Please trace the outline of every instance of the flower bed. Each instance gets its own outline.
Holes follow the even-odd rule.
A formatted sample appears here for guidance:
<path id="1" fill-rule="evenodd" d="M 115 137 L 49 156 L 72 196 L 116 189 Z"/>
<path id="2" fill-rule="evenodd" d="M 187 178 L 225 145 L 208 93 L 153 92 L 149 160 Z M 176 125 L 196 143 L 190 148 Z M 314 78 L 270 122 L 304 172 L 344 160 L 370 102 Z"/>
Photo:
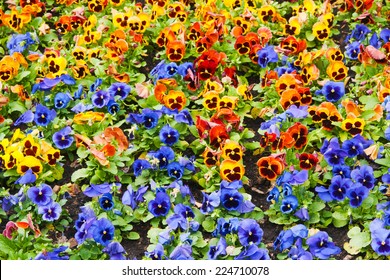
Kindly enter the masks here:
<path id="1" fill-rule="evenodd" d="M 390 5 L 385 1 L 250 1 L 149 0 L 137 3 L 121 0 L 29 0 L 0 3 L 0 176 L 1 218 L 0 259 L 229 259 L 388 259 L 390 254 L 390 145 L 390 66 Z"/>

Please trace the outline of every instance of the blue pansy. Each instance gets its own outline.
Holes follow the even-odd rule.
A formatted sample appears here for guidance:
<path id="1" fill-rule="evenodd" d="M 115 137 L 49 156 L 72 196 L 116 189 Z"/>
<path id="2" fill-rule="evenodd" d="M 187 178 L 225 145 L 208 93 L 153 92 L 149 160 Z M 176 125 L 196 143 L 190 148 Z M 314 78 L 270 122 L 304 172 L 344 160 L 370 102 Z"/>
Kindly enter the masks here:
<path id="1" fill-rule="evenodd" d="M 106 183 L 102 183 L 104 184 L 92 184 L 84 190 L 83 194 L 89 197 L 94 197 L 110 192 L 114 184 Z M 115 183 L 116 186 L 120 187 L 122 185 L 119 183 Z"/>
<path id="2" fill-rule="evenodd" d="M 114 203 L 113 198 L 111 193 L 105 193 L 107 194 L 103 194 L 99 199 L 99 204 L 101 208 L 105 211 L 109 211 L 109 210 L 113 209 L 114 205 Z"/>
<path id="3" fill-rule="evenodd" d="M 331 181 L 331 183 L 329 187 L 329 192 L 331 196 L 334 200 L 340 201 L 344 200 L 347 194 L 347 191 L 352 187 L 353 183 L 350 179 L 341 177 L 342 176 L 336 175 L 338 176 L 333 177 Z"/>
<path id="4" fill-rule="evenodd" d="M 345 165 L 336 165 L 338 166 L 334 166 L 332 170 L 333 175 L 339 175 L 343 177 L 344 178 L 350 178 L 350 175 L 351 171 L 349 166 Z"/>
<path id="5" fill-rule="evenodd" d="M 164 192 L 166 191 L 158 191 L 155 199 L 150 201 L 148 204 L 148 210 L 156 217 L 165 216 L 167 215 L 169 211 L 171 206 L 170 204 L 170 200 L 169 196 Z"/>
<path id="6" fill-rule="evenodd" d="M 131 87 L 125 83 L 119 82 L 115 83 L 113 83 L 107 90 L 111 97 L 119 96 L 122 100 L 126 98 L 130 92 L 131 91 Z"/>
<path id="7" fill-rule="evenodd" d="M 159 135 L 160 141 L 169 146 L 171 146 L 178 142 L 179 138 L 179 132 L 175 129 L 173 128 L 169 125 L 165 125 L 160 131 Z"/>
<path id="8" fill-rule="evenodd" d="M 269 202 L 278 202 L 280 194 L 280 192 L 278 188 L 276 187 L 274 187 L 269 193 L 266 199 Z"/>
<path id="9" fill-rule="evenodd" d="M 190 245 L 184 244 L 176 247 L 172 252 L 169 257 L 172 260 L 193 260 L 192 253 L 192 248 Z"/>
<path id="10" fill-rule="evenodd" d="M 193 125 L 194 123 L 194 122 L 191 115 L 188 110 L 185 109 L 179 112 L 179 113 L 175 115 L 175 121 L 179 123 L 184 123 L 189 125 Z"/>
<path id="11" fill-rule="evenodd" d="M 110 243 L 101 251 L 109 255 L 111 261 L 112 260 L 124 260 L 127 258 L 124 256 L 126 253 L 126 252 L 122 245 L 118 242 L 112 242 Z"/>
<path id="12" fill-rule="evenodd" d="M 369 190 L 364 186 L 360 184 L 355 184 L 353 187 L 348 190 L 347 195 L 350 201 L 349 202 L 350 206 L 354 208 L 360 207 L 365 198 L 367 198 L 369 194 Z"/>
<path id="13" fill-rule="evenodd" d="M 53 193 L 52 189 L 49 185 L 45 184 L 41 184 L 40 186 L 30 187 L 27 192 L 27 195 L 33 203 L 39 206 L 44 206 L 50 204 L 52 201 L 52 197 Z"/>
<path id="14" fill-rule="evenodd" d="M 389 42 L 390 40 L 390 29 L 386 28 L 384 29 L 382 29 L 379 36 L 384 42 L 385 43 Z"/>
<path id="15" fill-rule="evenodd" d="M 275 62 L 276 62 L 279 60 L 278 55 L 275 51 L 273 46 L 266 46 L 257 52 L 258 58 L 258 64 L 263 68 L 267 67 L 268 63 Z"/>
<path id="16" fill-rule="evenodd" d="M 221 254 L 221 256 L 225 256 L 227 254 L 226 251 L 227 244 L 226 241 L 224 237 L 221 237 L 218 242 L 217 245 L 211 245 L 209 246 L 209 250 L 207 254 L 209 260 L 216 260 Z"/>
<path id="17" fill-rule="evenodd" d="M 54 249 L 50 251 L 44 250 L 44 252 L 38 254 L 34 259 L 35 260 L 69 260 L 69 256 L 64 252 L 69 248 L 66 246 L 61 246 L 59 247 Z"/>
<path id="18" fill-rule="evenodd" d="M 283 198 L 285 199 L 282 200 L 280 208 L 281 212 L 285 214 L 289 214 L 295 210 L 298 206 L 298 200 L 295 195 L 290 195 Z"/>
<path id="19" fill-rule="evenodd" d="M 238 210 L 243 202 L 243 196 L 241 193 L 234 189 L 222 189 L 221 191 L 221 195 L 220 197 L 222 206 L 229 211 L 238 211 Z"/>
<path id="20" fill-rule="evenodd" d="M 54 98 L 54 105 L 56 109 L 61 109 L 66 108 L 71 100 L 71 97 L 69 93 L 65 93 L 59 92 L 61 93 L 57 93 Z"/>
<path id="21" fill-rule="evenodd" d="M 213 212 L 214 208 L 219 206 L 220 202 L 220 193 L 215 191 L 210 194 L 208 194 L 204 192 L 202 192 L 203 198 L 202 205 L 200 208 L 200 212 L 203 214 L 205 214 Z"/>
<path id="22" fill-rule="evenodd" d="M 135 176 L 137 177 L 141 175 L 143 170 L 146 170 L 151 168 L 152 167 L 148 160 L 142 159 L 138 159 L 134 161 L 133 166 L 133 171 Z"/>
<path id="23" fill-rule="evenodd" d="M 263 236 L 263 231 L 260 226 L 255 220 L 251 219 L 244 219 L 240 224 L 238 228 L 238 237 L 241 244 L 241 245 L 246 246 L 253 244 L 259 245 L 261 241 Z"/>
<path id="24" fill-rule="evenodd" d="M 336 102 L 338 101 L 344 96 L 345 92 L 345 87 L 343 82 L 337 82 L 329 81 L 327 82 L 326 82 L 321 91 L 322 91 L 322 93 L 325 97 L 327 101 L 332 102 Z"/>
<path id="25" fill-rule="evenodd" d="M 119 105 L 115 100 L 111 99 L 110 99 L 107 104 L 107 110 L 109 114 L 114 115 L 120 110 L 120 106 Z"/>
<path id="26" fill-rule="evenodd" d="M 146 199 L 144 199 L 144 195 L 148 189 L 148 186 L 144 186 L 140 187 L 137 191 L 134 191 L 131 185 L 129 185 L 127 190 L 123 193 L 122 199 L 122 203 L 125 205 L 128 205 L 134 210 L 138 207 L 138 203 L 142 202 Z"/>
<path id="27" fill-rule="evenodd" d="M 363 24 L 357 24 L 350 35 L 350 37 L 356 39 L 356 40 L 361 42 L 362 41 L 365 39 L 367 34 L 371 32 L 371 31 L 368 27 Z"/>
<path id="28" fill-rule="evenodd" d="M 340 253 L 341 249 L 334 244 L 334 242 L 330 241 L 327 233 L 323 231 L 320 231 L 313 235 L 308 238 L 307 237 L 306 243 L 309 247 L 309 249 L 312 255 L 320 259 L 329 259 L 332 255 L 336 255 Z"/>
<path id="29" fill-rule="evenodd" d="M 41 206 L 38 207 L 38 214 L 42 214 L 42 218 L 43 220 L 51 222 L 58 219 L 60 216 L 62 209 L 59 203 L 52 201 L 51 203 Z"/>
<path id="30" fill-rule="evenodd" d="M 39 126 L 46 126 L 52 121 L 53 121 L 56 116 L 56 111 L 53 109 L 51 110 L 45 106 L 38 104 L 35 111 L 34 118 L 35 123 Z"/>
<path id="31" fill-rule="evenodd" d="M 74 131 L 72 131 L 71 127 L 68 126 L 55 133 L 53 135 L 52 139 L 57 148 L 61 149 L 65 149 L 70 147 L 74 141 L 74 137 L 70 134 Z"/>
<path id="32" fill-rule="evenodd" d="M 161 245 L 163 244 L 157 243 L 153 251 L 149 252 L 145 252 L 145 256 L 152 259 L 153 260 L 161 260 L 165 257 L 164 252 L 164 247 Z"/>
<path id="33" fill-rule="evenodd" d="M 93 105 L 97 108 L 102 108 L 107 105 L 111 98 L 110 99 L 110 95 L 107 91 L 101 90 L 98 91 L 92 95 L 91 100 Z"/>
<path id="34" fill-rule="evenodd" d="M 361 184 L 369 190 L 374 188 L 376 180 L 374 176 L 374 172 L 372 167 L 367 165 L 363 165 L 358 168 L 355 168 L 351 173 L 351 178 L 356 182 Z"/>
<path id="35" fill-rule="evenodd" d="M 184 173 L 184 168 L 177 162 L 172 162 L 168 164 L 167 168 L 168 176 L 177 180 L 181 179 Z"/>
<path id="36" fill-rule="evenodd" d="M 98 243 L 104 245 L 102 246 L 106 246 L 113 240 L 114 236 L 114 233 L 115 229 L 113 225 L 109 220 L 105 218 L 102 218 L 98 220 L 95 220 L 92 226 L 92 235 L 94 240 Z"/>
<path id="37" fill-rule="evenodd" d="M 19 126 L 21 124 L 31 123 L 34 119 L 34 113 L 30 110 L 28 110 L 20 116 L 14 123 L 13 125 L 15 126 Z"/>
<path id="38" fill-rule="evenodd" d="M 36 41 L 32 38 L 30 33 L 26 32 L 25 34 L 13 34 L 9 39 L 7 43 L 7 47 L 9 51 L 10 56 L 11 55 L 16 52 L 21 53 L 22 53 L 31 45 L 36 43 Z"/>
<path id="39" fill-rule="evenodd" d="M 253 244 L 244 248 L 244 249 L 239 255 L 234 258 L 236 260 L 269 260 L 270 258 L 267 250 L 263 248 L 259 248 L 257 245 Z"/>
<path id="40" fill-rule="evenodd" d="M 345 53 L 346 57 L 352 60 L 357 60 L 360 52 L 360 45 L 362 44 L 358 41 L 356 41 L 351 43 L 346 46 L 346 50 Z"/>

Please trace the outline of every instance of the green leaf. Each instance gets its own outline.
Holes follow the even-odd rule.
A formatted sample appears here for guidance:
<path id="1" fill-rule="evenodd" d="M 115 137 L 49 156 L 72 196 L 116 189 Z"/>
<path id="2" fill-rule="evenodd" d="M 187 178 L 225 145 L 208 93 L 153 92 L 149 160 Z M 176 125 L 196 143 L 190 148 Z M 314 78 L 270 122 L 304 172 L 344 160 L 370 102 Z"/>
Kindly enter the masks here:
<path id="1" fill-rule="evenodd" d="M 315 37 L 311 31 L 306 31 L 305 36 L 306 34 L 306 39 L 311 42 L 312 41 L 316 40 L 315 39 Z"/>
<path id="2" fill-rule="evenodd" d="M 73 173 L 71 177 L 72 182 L 76 182 L 78 180 L 82 178 L 85 178 L 89 176 L 91 170 L 87 168 L 82 168 L 80 169 L 79 169 L 74 172 Z"/>
<path id="3" fill-rule="evenodd" d="M 131 233 L 127 234 L 127 239 L 132 240 L 136 240 L 140 239 L 140 235 L 136 232 L 129 232 Z"/>
<path id="4" fill-rule="evenodd" d="M 390 167 L 390 158 L 383 158 L 375 160 L 375 163 L 389 167 Z"/>
<path id="5" fill-rule="evenodd" d="M 336 227 L 342 227 L 348 224 L 349 220 L 347 213 L 337 211 L 339 212 L 335 212 L 332 214 L 333 220 L 333 225 Z"/>
<path id="6" fill-rule="evenodd" d="M 245 148 L 249 150 L 253 150 L 261 148 L 260 147 L 260 143 L 258 142 L 252 142 L 250 143 L 244 143 Z"/>
<path id="7" fill-rule="evenodd" d="M 209 232 L 213 232 L 215 228 L 216 225 L 215 220 L 210 217 L 208 217 L 202 222 L 202 226 L 205 230 L 205 231 Z"/>
<path id="8" fill-rule="evenodd" d="M 81 257 L 83 260 L 87 260 L 90 259 L 91 255 L 90 251 L 86 248 L 82 248 L 79 253 Z"/>
<path id="9" fill-rule="evenodd" d="M 87 150 L 84 146 L 80 146 L 77 150 L 77 154 L 79 158 L 83 158 L 81 159 L 87 158 L 90 153 L 89 154 L 89 150 Z"/>
<path id="10" fill-rule="evenodd" d="M 318 212 L 325 208 L 325 203 L 324 203 L 320 201 L 312 203 L 309 207 L 309 212 Z"/>
<path id="11" fill-rule="evenodd" d="M 16 250 L 16 246 L 13 241 L 9 239 L 3 235 L 0 235 L 0 251 L 7 255 L 12 252 Z"/>

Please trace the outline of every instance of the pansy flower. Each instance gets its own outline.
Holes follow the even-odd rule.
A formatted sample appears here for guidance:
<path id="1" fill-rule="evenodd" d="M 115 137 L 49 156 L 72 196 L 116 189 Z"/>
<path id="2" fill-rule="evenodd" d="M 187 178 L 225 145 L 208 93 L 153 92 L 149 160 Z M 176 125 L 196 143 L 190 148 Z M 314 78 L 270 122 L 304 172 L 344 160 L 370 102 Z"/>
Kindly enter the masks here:
<path id="1" fill-rule="evenodd" d="M 122 245 L 120 243 L 116 242 L 112 242 L 108 244 L 102 251 L 110 256 L 110 260 L 124 260 L 127 258 L 124 256 L 126 253 L 126 252 Z"/>
<path id="2" fill-rule="evenodd" d="M 361 134 L 363 131 L 365 124 L 365 123 L 364 119 L 360 118 L 346 118 L 342 123 L 342 124 L 341 128 L 346 131 L 347 131 L 353 135 Z"/>
<path id="3" fill-rule="evenodd" d="M 332 102 L 336 102 L 338 101 L 344 96 L 345 92 L 345 87 L 343 82 L 338 82 L 328 81 L 323 87 L 321 90 L 321 92 L 325 97 L 327 101 Z"/>
<path id="4" fill-rule="evenodd" d="M 281 175 L 284 169 L 284 165 L 281 159 L 280 159 L 276 157 L 269 156 L 267 157 L 263 157 L 258 160 L 257 165 L 259 169 L 259 173 L 261 177 L 265 178 L 271 181 L 276 179 L 278 175 Z"/>
<path id="5" fill-rule="evenodd" d="M 28 134 L 26 138 L 21 142 L 22 149 L 22 153 L 26 156 L 32 156 L 36 157 L 40 155 L 41 153 L 41 145 L 37 142 L 36 142 L 31 134 Z"/>
<path id="6" fill-rule="evenodd" d="M 35 175 L 37 175 L 43 171 L 43 167 L 40 160 L 32 156 L 24 156 L 17 165 L 17 173 L 20 174 L 24 174 L 30 169 L 32 170 Z"/>
<path id="7" fill-rule="evenodd" d="M 258 54 L 258 63 L 262 68 L 266 68 L 268 64 L 268 63 L 277 62 L 278 62 L 279 59 L 277 54 L 275 51 L 273 46 L 267 46 L 258 51 L 257 56 Z"/>
<path id="8" fill-rule="evenodd" d="M 72 144 L 74 140 L 74 137 L 71 136 L 72 130 L 68 125 L 67 127 L 66 127 L 55 133 L 54 133 L 52 138 L 55 145 L 60 149 L 64 149 L 69 148 Z"/>
<path id="9" fill-rule="evenodd" d="M 107 91 L 101 90 L 98 91 L 92 95 L 91 99 L 94 106 L 98 108 L 102 108 L 107 105 L 110 99 L 110 95 Z"/>
<path id="10" fill-rule="evenodd" d="M 56 116 L 56 111 L 53 109 L 51 110 L 44 106 L 40 104 L 38 104 L 35 111 L 34 118 L 35 123 L 40 126 L 46 126 L 52 121 L 53 121 Z"/>
<path id="11" fill-rule="evenodd" d="M 346 51 L 345 53 L 346 57 L 352 60 L 357 60 L 360 52 L 360 42 L 359 42 L 356 41 L 351 43 L 346 46 Z"/>
<path id="12" fill-rule="evenodd" d="M 141 175 L 143 170 L 146 170 L 151 168 L 152 167 L 148 160 L 142 159 L 138 159 L 134 161 L 133 166 L 134 176 L 138 177 L 139 176 Z"/>
<path id="13" fill-rule="evenodd" d="M 374 176 L 374 171 L 372 167 L 367 165 L 364 165 L 360 167 L 353 170 L 352 170 L 351 174 L 351 178 L 356 182 L 361 184 L 369 190 L 373 189 L 375 185 L 376 180 Z"/>
<path id="14" fill-rule="evenodd" d="M 222 158 L 227 159 L 229 159 L 235 161 L 240 161 L 242 158 L 243 154 L 242 147 L 237 142 L 229 140 L 226 140 L 223 146 L 222 151 L 222 155 L 221 153 Z"/>
<path id="15" fill-rule="evenodd" d="M 316 166 L 319 160 L 316 154 L 303 153 L 299 155 L 299 164 L 301 169 L 309 170 Z"/>
<path id="16" fill-rule="evenodd" d="M 174 145 L 179 140 L 179 136 L 180 136 L 177 130 L 168 125 L 166 125 L 160 130 L 159 137 L 161 141 L 162 142 L 167 145 L 170 146 Z"/>
<path id="17" fill-rule="evenodd" d="M 332 255 L 336 255 L 340 253 L 341 249 L 335 245 L 335 243 L 329 240 L 329 237 L 327 233 L 323 231 L 320 231 L 315 234 L 307 238 L 306 243 L 309 247 L 310 252 L 316 257 L 320 259 L 329 259 Z"/>
<path id="18" fill-rule="evenodd" d="M 366 187 L 360 184 L 355 184 L 354 186 L 347 190 L 347 196 L 349 199 L 349 203 L 351 207 L 355 208 L 359 207 L 363 203 L 364 199 L 368 197 L 369 193 L 369 189 Z"/>
<path id="19" fill-rule="evenodd" d="M 220 202 L 220 193 L 215 191 L 210 194 L 208 194 L 204 192 L 202 192 L 203 198 L 202 202 L 202 206 L 200 208 L 201 213 L 205 214 L 213 212 L 214 208 L 219 206 Z"/>
<path id="20" fill-rule="evenodd" d="M 105 218 L 100 218 L 102 219 L 95 220 L 92 225 L 91 228 L 93 239 L 98 243 L 104 245 L 102 246 L 106 246 L 113 240 L 114 236 L 115 229 L 111 221 Z"/>
<path id="21" fill-rule="evenodd" d="M 43 220 L 51 222 L 58 219 L 59 218 L 62 211 L 62 209 L 59 203 L 52 201 L 51 203 L 41 206 L 38 207 L 38 214 L 42 214 L 42 218 Z"/>
<path id="22" fill-rule="evenodd" d="M 348 190 L 352 187 L 353 183 L 350 179 L 346 178 L 341 177 L 343 176 L 338 175 L 334 177 L 333 177 L 331 181 L 331 183 L 329 187 L 329 192 L 331 196 L 334 200 L 341 201 L 345 199 L 347 195 Z"/>
<path id="23" fill-rule="evenodd" d="M 176 110 L 181 111 L 185 107 L 187 100 L 185 95 L 182 91 L 170 90 L 166 96 L 164 98 L 164 102 L 165 106 L 172 110 Z"/>
<path id="24" fill-rule="evenodd" d="M 167 215 L 169 211 L 171 206 L 170 204 L 170 200 L 169 196 L 164 192 L 166 191 L 158 191 L 155 199 L 150 201 L 148 204 L 148 210 L 156 217 L 165 216 Z"/>
<path id="25" fill-rule="evenodd" d="M 286 132 L 290 134 L 295 141 L 294 146 L 297 149 L 302 149 L 306 144 L 308 140 L 307 138 L 308 136 L 308 128 L 304 125 L 298 122 L 297 122 L 286 131 Z"/>
<path id="26" fill-rule="evenodd" d="M 284 197 L 281 203 L 280 208 L 281 212 L 284 214 L 289 214 L 293 212 L 298 206 L 298 199 L 293 195 L 287 195 L 289 196 Z"/>
<path id="27" fill-rule="evenodd" d="M 326 72 L 331 79 L 335 81 L 339 81 L 343 80 L 347 77 L 348 73 L 348 69 L 344 64 L 342 61 L 336 61 L 331 63 L 330 63 L 326 70 Z"/>
<path id="28" fill-rule="evenodd" d="M 177 180 L 181 179 L 184 173 L 184 168 L 177 162 L 170 162 L 167 167 L 168 175 L 169 177 L 174 178 Z"/>
<path id="29" fill-rule="evenodd" d="M 105 193 L 107 194 L 103 194 L 99 199 L 99 204 L 101 208 L 105 211 L 109 211 L 109 210 L 113 209 L 114 205 L 114 200 L 113 202 L 112 194 L 110 193 Z"/>
<path id="30" fill-rule="evenodd" d="M 312 31 L 314 35 L 318 40 L 323 41 L 330 37 L 330 30 L 327 24 L 323 22 L 318 22 L 314 24 L 312 28 Z"/>
<path id="31" fill-rule="evenodd" d="M 33 203 L 39 206 L 43 206 L 48 204 L 52 202 L 52 196 L 53 192 L 51 187 L 49 185 L 45 184 L 41 184 L 40 186 L 36 187 L 30 187 L 27 192 L 27 196 L 30 198 Z"/>
<path id="32" fill-rule="evenodd" d="M 238 235 L 241 245 L 246 246 L 254 244 L 256 245 L 260 244 L 261 241 L 263 236 L 263 231 L 260 226 L 255 220 L 251 219 L 244 219 L 240 224 L 238 228 Z"/>
<path id="33" fill-rule="evenodd" d="M 222 162 L 220 166 L 220 174 L 222 179 L 231 182 L 238 180 L 241 180 L 245 172 L 245 168 L 244 167 L 241 163 L 228 159 L 227 159 L 223 161 Z"/>
<path id="34" fill-rule="evenodd" d="M 217 165 L 219 165 L 219 162 L 220 152 L 216 151 L 213 150 L 208 147 L 206 147 L 206 148 L 202 154 L 202 155 L 204 159 L 204 163 L 207 167 L 211 167 Z"/>
<path id="35" fill-rule="evenodd" d="M 215 147 L 220 147 L 222 143 L 224 143 L 225 140 L 229 138 L 225 125 L 216 125 L 211 128 L 209 132 L 210 144 L 211 145 Z"/>

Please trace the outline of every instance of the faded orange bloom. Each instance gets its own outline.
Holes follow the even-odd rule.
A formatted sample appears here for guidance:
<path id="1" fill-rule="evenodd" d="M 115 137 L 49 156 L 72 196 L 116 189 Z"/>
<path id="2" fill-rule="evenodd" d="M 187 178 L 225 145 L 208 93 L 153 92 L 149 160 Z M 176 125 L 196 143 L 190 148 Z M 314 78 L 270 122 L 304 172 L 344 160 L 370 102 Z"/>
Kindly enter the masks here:
<path id="1" fill-rule="evenodd" d="M 358 105 L 353 101 L 349 99 L 343 99 L 341 103 L 344 107 L 348 116 L 354 116 L 355 118 L 360 116 L 361 115 L 361 111 Z"/>

